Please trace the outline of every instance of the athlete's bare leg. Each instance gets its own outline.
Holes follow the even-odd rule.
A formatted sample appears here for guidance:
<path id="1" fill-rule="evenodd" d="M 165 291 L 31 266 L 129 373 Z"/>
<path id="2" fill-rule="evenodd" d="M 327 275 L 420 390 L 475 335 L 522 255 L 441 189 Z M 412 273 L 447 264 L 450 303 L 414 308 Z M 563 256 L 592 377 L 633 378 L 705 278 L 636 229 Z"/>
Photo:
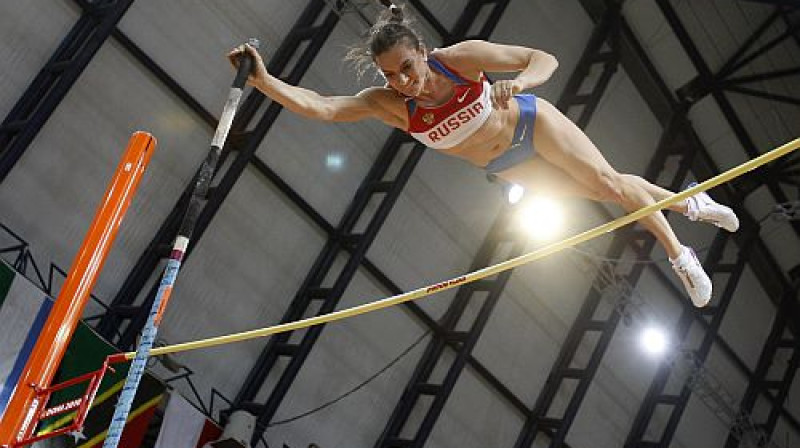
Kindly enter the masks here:
<path id="1" fill-rule="evenodd" d="M 584 198 L 596 201 L 604 200 L 600 195 L 581 184 L 564 171 L 535 154 L 531 159 L 517 165 L 496 175 L 501 178 L 524 187 L 527 191 L 539 193 L 554 198 Z"/>
<path id="2" fill-rule="evenodd" d="M 534 146 L 537 156 L 563 171 L 574 181 L 563 185 L 567 188 L 590 199 L 615 202 L 630 212 L 655 203 L 654 195 L 660 199 L 670 195 L 670 192 L 651 184 L 641 177 L 617 173 L 583 131 L 545 100 L 537 99 L 537 116 L 534 134 Z M 681 252 L 681 245 L 669 224 L 662 213 L 658 212 L 640 220 L 641 224 L 652 233 L 662 245 L 670 258 L 676 258 Z M 523 179 L 528 176 L 532 177 L 544 170 L 535 158 L 502 173 L 504 178 L 525 185 Z M 573 184 L 582 185 L 586 190 L 581 190 Z M 675 210 L 682 211 L 679 205 Z"/>

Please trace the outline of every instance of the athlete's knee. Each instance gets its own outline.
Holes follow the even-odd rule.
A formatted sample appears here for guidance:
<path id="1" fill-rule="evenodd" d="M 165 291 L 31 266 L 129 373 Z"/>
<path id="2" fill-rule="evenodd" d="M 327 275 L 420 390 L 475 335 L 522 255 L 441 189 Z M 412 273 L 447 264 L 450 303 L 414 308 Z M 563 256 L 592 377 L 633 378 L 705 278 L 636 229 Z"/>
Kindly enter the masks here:
<path id="1" fill-rule="evenodd" d="M 615 172 L 600 171 L 596 175 L 596 191 L 603 201 L 619 203 L 627 202 L 626 186 L 627 180 L 621 175 Z"/>

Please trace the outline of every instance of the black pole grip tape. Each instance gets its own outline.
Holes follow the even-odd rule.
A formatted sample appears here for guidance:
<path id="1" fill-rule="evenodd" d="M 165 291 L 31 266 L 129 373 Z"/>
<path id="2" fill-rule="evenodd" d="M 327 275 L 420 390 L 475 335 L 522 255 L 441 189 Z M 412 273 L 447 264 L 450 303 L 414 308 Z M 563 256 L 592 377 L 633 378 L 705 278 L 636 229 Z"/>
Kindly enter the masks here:
<path id="1" fill-rule="evenodd" d="M 244 88 L 245 84 L 254 64 L 253 59 L 246 51 L 239 55 L 239 61 L 238 70 L 232 86 L 240 89 Z M 248 44 L 258 50 L 260 44 L 258 39 L 250 38 Z"/>

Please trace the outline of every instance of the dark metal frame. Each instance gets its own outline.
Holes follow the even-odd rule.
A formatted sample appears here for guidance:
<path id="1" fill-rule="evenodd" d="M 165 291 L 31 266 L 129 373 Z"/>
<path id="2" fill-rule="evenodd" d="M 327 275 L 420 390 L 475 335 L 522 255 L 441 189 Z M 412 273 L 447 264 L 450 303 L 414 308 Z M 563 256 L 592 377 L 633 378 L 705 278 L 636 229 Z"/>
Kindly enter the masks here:
<path id="1" fill-rule="evenodd" d="M 754 32 L 728 60 L 716 75 L 712 73 L 684 27 L 669 0 L 658 0 L 658 4 L 670 27 L 675 33 L 700 75 L 677 92 L 687 108 L 707 94 L 712 95 L 749 157 L 758 156 L 758 150 L 723 90 L 732 91 L 731 86 L 745 82 L 798 74 L 798 69 L 785 70 L 739 78 L 729 78 L 737 70 L 782 41 L 794 35 L 795 39 L 799 23 L 790 23 L 784 7 L 778 7 Z M 749 377 L 750 381 L 747 394 L 741 406 L 742 419 L 749 416 L 757 394 L 768 398 L 772 407 L 767 423 L 760 429 L 763 435 L 770 436 L 778 416 L 782 414 L 793 427 L 797 428 L 797 421 L 782 408 L 786 391 L 790 386 L 797 368 L 796 361 L 789 365 L 782 380 L 775 383 L 764 383 L 763 363 L 770 363 L 778 351 L 775 340 L 768 340 L 758 367 Z M 781 184 L 797 185 L 798 177 L 794 167 L 800 159 L 797 155 L 792 155 L 770 167 L 761 170 L 755 181 L 733 183 L 734 189 L 743 190 L 738 192 L 739 201 L 761 184 L 766 185 L 778 204 L 789 199 Z M 796 335 L 799 329 L 795 320 L 798 315 L 796 293 L 775 263 L 773 276 L 779 276 L 778 291 L 773 290 L 770 296 L 779 308 L 774 327 L 786 328 Z M 688 393 L 685 389 L 673 410 L 667 427 L 658 446 L 666 446 L 672 438 L 682 411 L 688 399 Z M 756 42 L 778 18 L 783 16 L 787 29 L 782 33 L 746 56 Z M 730 432 L 726 447 L 736 446 L 740 441 L 742 429 L 734 426 Z M 653 402 L 658 386 L 655 380 L 642 408 L 649 407 L 652 414 Z M 645 429 L 636 423 L 628 439 L 641 441 Z M 767 95 L 768 99 L 784 101 L 796 104 L 796 99 Z M 781 325 L 781 319 L 785 318 L 784 312 L 794 317 Z M 669 369 L 662 368 L 658 375 L 669 375 Z M 737 87 L 735 91 L 742 93 L 754 93 Z M 800 226 L 792 222 L 795 232 L 800 232 Z M 707 350 L 705 344 L 699 353 L 704 359 L 703 350 Z M 747 247 L 740 244 L 741 250 L 745 251 Z"/>
<path id="2" fill-rule="evenodd" d="M 588 295 L 584 301 L 532 410 L 528 414 L 515 443 L 515 448 L 532 447 L 538 434 L 549 431 L 553 432 L 549 447 L 563 446 L 568 432 L 598 368 L 603 355 L 622 316 L 624 306 L 618 307 L 608 315 L 604 316 L 605 311 L 601 305 L 605 294 L 619 291 L 607 291 L 608 282 L 604 275 L 598 274 Z M 621 12 L 619 3 L 612 2 L 598 21 L 587 45 L 557 104 L 560 110 L 575 120 L 579 127 L 585 128 L 617 69 L 620 59 L 619 47 Z M 636 258 L 646 258 L 654 245 L 653 238 L 629 227 L 615 234 L 608 257 L 619 258 L 629 244 L 642 244 Z M 648 170 L 649 178 L 659 169 L 672 149 L 670 139 L 663 139 L 660 147 Z M 555 399 L 560 390 L 571 390 L 566 409 L 562 415 L 551 415 Z M 628 273 L 614 272 L 619 281 L 634 284 L 644 269 L 644 265 L 636 263 Z M 576 365 L 576 356 L 578 348 L 594 340 L 588 360 L 581 366 Z M 593 67 L 601 67 L 601 74 L 590 87 L 590 93 L 581 93 Z M 685 175 L 687 169 L 684 163 L 679 176 Z M 615 297 L 614 301 L 626 301 L 627 297 Z M 561 389 L 568 384 L 575 386 L 571 388 Z"/>
<path id="3" fill-rule="evenodd" d="M 473 350 L 512 272 L 506 271 L 495 278 L 460 287 L 440 322 L 442 331 L 436 333 L 424 352 L 375 446 L 388 448 L 400 446 L 419 447 L 424 445 L 450 396 L 461 373 L 466 366 Z M 480 2 L 470 1 L 451 32 L 447 30 L 423 4 L 414 3 L 420 13 L 438 31 L 447 33 L 441 36 L 447 44 L 470 38 L 487 39 L 497 24 L 509 1 Z M 499 260 L 514 257 L 522 253 L 525 244 L 524 237 L 510 230 L 511 210 L 505 207 L 493 224 L 472 264 L 471 270 L 479 269 Z M 431 375 L 436 367 L 440 365 L 447 347 L 451 348 L 455 356 L 450 360 L 443 379 L 438 382 L 431 381 Z M 481 26 L 477 37 L 464 34 L 474 26 L 482 7 L 492 7 L 488 20 Z M 412 437 L 402 437 L 414 411 L 425 413 L 422 421 L 417 424 Z M 465 319 L 464 313 L 470 303 L 480 303 L 478 313 Z M 512 397 L 518 409 L 525 410 L 524 406 L 518 398 Z M 423 395 L 429 399 L 422 400 Z"/>
<path id="4" fill-rule="evenodd" d="M 489 279 L 476 282 L 460 287 L 439 323 L 445 331 L 433 337 L 419 361 L 382 433 L 375 445 L 376 448 L 412 447 L 422 447 L 427 440 L 473 350 L 479 339 L 497 302 L 501 296 L 512 271 L 505 271 Z M 489 266 L 494 263 L 521 255 L 526 245 L 526 237 L 514 229 L 513 209 L 505 205 L 489 231 L 470 268 L 470 272 Z M 411 437 L 401 435 L 409 432 L 406 428 L 413 413 L 425 413 L 420 422 L 415 422 L 416 426 Z M 450 364 L 441 380 L 433 380 L 431 376 L 436 368 L 445 366 L 445 362 Z M 455 352 L 451 359 L 444 361 L 444 354 L 448 346 Z M 470 304 L 478 308 L 477 312 L 464 316 Z"/>
<path id="5" fill-rule="evenodd" d="M 59 266 L 51 262 L 47 270 L 47 277 L 43 277 L 43 272 L 30 250 L 30 244 L 19 235 L 5 225 L 0 222 L 0 235 L 8 235 L 12 241 L 11 243 L 0 243 L 0 257 L 4 258 L 11 268 L 34 283 L 46 294 L 51 297 L 57 295 L 56 291 L 61 287 L 60 283 L 66 279 L 67 273 Z M 90 296 L 91 301 L 107 312 L 108 306 L 93 293 Z M 87 323 L 100 318 L 102 314 L 82 319 Z M 10 253 L 15 255 L 9 257 Z"/>
<path id="6" fill-rule="evenodd" d="M 800 363 L 800 342 L 796 336 L 791 334 L 790 321 L 791 317 L 797 315 L 798 297 L 800 290 L 800 272 L 795 272 L 793 284 L 782 297 L 770 332 L 758 361 L 755 372 L 741 400 L 739 412 L 741 418 L 752 415 L 758 398 L 762 395 L 775 397 L 770 404 L 770 409 L 764 422 L 754 422 L 756 434 L 748 434 L 740 429 L 732 428 L 723 448 L 738 448 L 743 438 L 748 436 L 764 446 L 771 437 Z M 785 354 L 786 362 L 782 371 L 777 375 L 772 371 L 781 353 Z"/>
<path id="7" fill-rule="evenodd" d="M 673 340 L 680 341 L 680 350 L 692 350 L 695 362 L 703 363 L 710 352 L 728 306 L 748 260 L 750 245 L 746 244 L 739 249 L 735 263 L 723 263 L 722 258 L 726 246 L 731 240 L 729 236 L 718 232 L 703 265 L 712 277 L 721 274 L 726 277 L 721 298 L 712 306 L 702 310 L 684 309 L 675 329 L 670 333 Z M 680 394 L 666 393 L 667 385 L 674 371 L 674 363 L 667 359 L 659 367 L 631 428 L 624 446 L 630 448 L 669 447 L 681 416 L 687 405 L 692 391 L 689 383 L 692 378 L 680 378 Z M 646 432 L 658 406 L 662 409 L 670 407 L 668 421 L 657 441 L 645 440 Z M 688 336 L 698 314 L 710 316 L 710 324 L 706 327 L 698 348 L 692 349 L 686 346 Z M 753 240 L 759 228 L 744 229 L 751 234 L 749 241 Z"/>
<path id="8" fill-rule="evenodd" d="M 780 291 L 786 287 L 787 282 L 777 264 L 760 239 L 753 239 L 752 248 L 748 248 L 750 255 L 750 266 L 754 271 L 762 284 L 773 298 L 780 296 Z M 645 92 L 650 91 L 644 97 L 652 104 L 664 103 L 671 104 L 671 110 L 688 110 L 689 104 L 674 105 L 671 96 L 665 95 L 666 90 L 660 80 L 655 83 L 660 88 L 652 89 L 653 81 L 648 81 L 647 77 L 659 79 L 654 70 L 647 70 L 634 76 L 634 81 L 640 84 Z M 709 177 L 719 172 L 689 126 L 687 135 L 701 151 L 693 164 L 692 169 L 699 179 Z M 721 195 L 727 197 L 727 201 L 732 202 L 740 201 L 748 193 L 752 191 L 757 185 L 747 188 L 740 185 L 730 185 L 719 191 Z M 727 355 L 733 360 L 736 365 L 751 381 L 755 381 L 755 375 L 730 351 Z M 662 440 L 670 440 L 677 426 L 678 413 L 673 415 L 667 432 L 662 436 Z M 797 428 L 797 421 L 781 407 L 780 411 L 792 427 Z M 756 220 L 739 209 L 740 214 L 744 217 L 745 227 L 752 227 Z M 749 244 L 746 237 L 740 233 L 735 236 L 740 247 Z M 656 404 L 646 399 L 642 408 L 652 408 Z M 590 10 L 595 7 L 597 2 L 585 2 Z M 712 326 L 705 325 L 707 333 L 715 333 Z M 764 176 L 759 178 L 757 184 L 769 181 Z M 765 394 L 775 406 L 775 402 L 769 394 Z M 646 443 L 632 446 L 652 446 Z M 637 439 L 629 434 L 629 441 Z M 738 184 L 748 185 L 742 181 Z M 639 50 L 640 54 L 644 56 L 643 51 Z M 656 446 L 667 446 L 661 443 Z M 635 425 L 634 431 L 638 430 Z M 653 108 L 657 111 L 658 107 Z"/>
<path id="9" fill-rule="evenodd" d="M 0 127 L 0 184 L 4 180 L 82 73 L 100 47 L 104 43 L 130 6 L 134 0 L 99 0 L 92 2 L 84 0 L 79 2 L 84 9 L 83 13 L 48 61 L 39 72 L 4 120 Z"/>
<path id="10" fill-rule="evenodd" d="M 109 339 L 117 341 L 118 346 L 124 341 L 120 332 L 120 326 L 127 321 L 129 334 L 133 334 L 140 324 L 135 318 L 140 312 L 146 312 L 146 308 L 132 304 L 149 276 L 153 274 L 163 253 L 159 248 L 167 247 L 170 241 L 171 233 L 165 229 L 169 224 L 169 218 L 140 259 L 114 301 L 114 311 L 105 315 L 105 319 L 112 319 L 114 323 L 104 322 L 104 331 L 108 331 Z M 118 30 L 114 30 L 112 36 L 133 56 L 204 121 L 211 127 L 216 127 L 216 119 L 207 111 L 173 79 L 126 36 Z M 256 156 L 249 161 L 257 171 L 266 178 L 315 224 L 329 236 L 334 234 L 335 228 L 329 223 L 273 171 Z M 526 409 L 522 401 L 507 388 L 484 366 L 469 355 L 466 362 L 480 377 L 513 406 L 520 410 Z M 392 294 L 400 294 L 404 292 L 371 262 L 365 257 L 362 261 L 363 268 Z M 436 334 L 444 334 L 442 327 L 415 303 L 409 302 L 402 305 Z M 279 48 L 278 55 L 283 54 L 282 58 L 277 57 L 269 64 L 272 69 L 286 58 L 286 53 Z M 181 199 L 172 213 L 181 211 Z M 228 141 L 234 141 L 238 137 L 232 134 Z M 347 251 L 352 250 L 351 246 L 344 246 Z M 300 22 L 309 22 L 301 17 Z M 449 345 L 454 346 L 453 341 L 448 341 Z M 240 141 L 245 137 L 239 136 Z"/>
<path id="11" fill-rule="evenodd" d="M 584 335 L 590 331 L 598 331 L 603 325 L 594 323 L 591 314 L 582 309 L 572 329 L 537 403 L 536 410 L 526 424 L 517 446 L 530 446 L 540 426 L 559 429 L 559 436 L 551 441 L 550 446 L 560 446 L 588 387 L 586 375 L 590 377 L 594 374 L 590 371 L 592 361 L 598 361 L 604 348 L 601 342 L 597 342 L 593 356 L 586 370 L 570 368 L 570 361 Z M 688 159 L 683 160 L 683 166 L 692 165 L 693 170 L 701 179 L 718 173 L 684 116 L 689 107 L 676 105 L 662 82 L 623 19 L 620 24 L 622 28 L 621 56 L 623 64 L 654 112 L 666 125 L 667 130 L 661 142 L 681 136 Z M 563 380 L 572 377 L 580 378 L 579 384 L 563 417 L 545 417 L 550 401 L 548 397 L 554 396 Z M 617 7 L 616 2 L 589 1 L 583 1 L 584 6 L 596 20 L 604 16 L 604 11 Z M 757 245 L 756 265 L 760 260 L 773 269 L 777 264 L 759 240 Z M 769 274 L 764 271 L 764 264 L 755 268 L 763 272 L 759 278 L 766 285 L 770 283 L 767 277 L 783 279 L 779 271 Z M 746 370 L 745 365 L 729 349 L 725 353 L 733 358 L 739 370 Z M 704 324 L 710 339 L 717 339 L 712 325 Z M 656 173 L 652 172 L 645 175 L 650 179 L 657 178 Z M 659 149 L 655 159 L 666 155 Z M 755 221 L 747 215 L 745 220 L 750 223 Z M 583 308 L 592 301 L 591 294 Z M 742 245 L 741 236 L 737 236 L 737 242 Z M 610 318 L 607 324 L 616 325 Z M 752 372 L 746 371 L 749 378 L 753 376 Z M 670 429 L 674 432 L 677 420 Z M 783 415 L 787 415 L 785 409 L 781 408 Z M 790 423 L 794 420 L 789 416 Z"/>
<path id="12" fill-rule="evenodd" d="M 100 321 L 97 331 L 123 349 L 131 347 L 146 321 L 149 308 L 155 296 L 157 285 L 152 285 L 142 304 L 135 304 L 137 297 L 157 271 L 159 263 L 175 236 L 182 214 L 188 203 L 192 181 L 146 250 L 140 257 L 110 305 L 112 310 Z M 209 193 L 209 197 L 200 214 L 195 232 L 195 243 L 189 246 L 186 256 L 190 256 L 193 249 L 247 165 L 251 163 L 268 178 L 278 180 L 278 176 L 255 156 L 256 149 L 277 118 L 283 107 L 273 101 L 256 122 L 257 111 L 265 99 L 259 92 L 252 92 L 247 98 L 237 115 L 231 130 L 230 143 L 225 145 L 220 165 L 223 166 L 228 155 L 235 150 L 235 157 L 218 183 Z M 287 82 L 298 83 L 340 18 L 333 12 L 329 12 L 319 21 L 327 6 L 323 0 L 312 0 L 308 4 L 284 41 L 268 64 L 268 69 L 271 73 L 282 74 L 288 72 Z M 112 339 L 114 330 L 127 320 L 129 324 L 119 339 Z M 293 58 L 302 48 L 302 52 L 292 67 Z M 285 182 L 280 181 L 279 185 L 289 189 Z"/>
<path id="13" fill-rule="evenodd" d="M 410 150 L 406 150 L 411 143 L 410 137 L 396 130 L 386 143 L 334 232 L 327 241 L 281 320 L 281 323 L 292 322 L 311 315 L 322 315 L 333 311 L 356 272 L 368 250 L 424 152 L 425 146 L 414 144 Z M 255 444 L 268 425 L 322 332 L 324 325 L 317 325 L 309 328 L 281 333 L 272 337 L 253 366 L 234 400 L 234 407 L 246 409 L 258 417 L 252 443 Z M 255 402 L 267 378 L 275 369 L 281 369 L 280 377 L 263 403 Z M 339 255 L 350 255 L 344 267 L 338 272 L 334 269 Z M 396 161 L 400 161 L 401 167 L 393 177 L 386 176 Z M 364 230 L 357 230 L 357 224 L 364 222 L 365 217 L 368 222 Z M 328 282 L 330 273 L 336 278 L 330 287 Z M 373 200 L 379 201 L 376 207 L 372 210 Z M 290 339 L 301 340 L 290 343 Z"/>
<path id="14" fill-rule="evenodd" d="M 358 268 L 364 262 L 364 256 L 413 171 L 414 167 L 424 152 L 425 146 L 415 143 L 403 162 L 401 146 L 413 142 L 409 136 L 399 131 L 394 131 L 381 152 L 367 177 L 362 183 L 336 231 L 331 235 L 281 322 L 291 322 L 311 313 L 316 315 L 332 312 Z M 323 326 L 316 326 L 309 329 L 283 333 L 273 337 L 256 362 L 235 399 L 235 406 L 245 408 L 257 415 L 257 425 L 253 442 L 264 432 L 322 331 Z M 467 37 L 466 32 L 484 7 L 494 4 L 486 23 L 482 28 L 482 32 L 489 32 L 496 24 L 509 0 L 490 2 L 473 0 L 467 6 L 454 27 L 454 32 L 443 36 L 445 41 Z M 282 373 L 263 404 L 253 401 L 260 392 L 268 375 L 275 370 L 279 359 L 284 360 Z M 338 275 L 332 287 L 326 288 L 321 285 L 330 272 L 337 257 L 349 252 L 347 264 Z M 384 178 L 389 167 L 397 163 L 403 163 L 395 179 L 388 180 Z M 365 231 L 358 235 L 351 235 L 356 223 L 365 221 L 365 216 L 369 222 Z M 373 213 L 366 207 L 376 195 L 384 196 Z M 296 334 L 302 334 L 300 342 L 295 344 L 287 342 Z M 423 4 L 415 4 L 424 14 L 429 15 Z M 466 363 L 468 352 L 461 359 Z"/>
<path id="15" fill-rule="evenodd" d="M 0 128 L 0 183 L 12 167 L 91 58 L 110 33 L 208 123 L 213 126 L 216 120 L 209 114 L 114 26 L 132 1 L 101 0 L 93 3 L 83 0 L 76 0 L 86 11 L 79 21 Z M 756 95 L 763 98 L 797 104 L 799 99 L 741 88 L 742 83 L 798 74 L 800 67 L 747 77 L 729 78 L 730 73 L 711 74 L 678 21 L 667 0 L 658 1 L 701 76 L 679 91 L 683 104 L 676 104 L 623 20 L 618 25 L 623 33 L 618 56 L 656 115 L 668 129 L 662 141 L 679 138 L 695 152 L 691 169 L 700 178 L 718 173 L 684 116 L 692 102 L 707 94 L 713 94 L 749 155 L 757 155 L 757 151 L 742 124 L 724 97 L 723 90 Z M 246 131 L 264 97 L 254 92 L 240 112 L 230 140 L 239 143 L 226 146 L 225 157 L 232 151 L 237 155 L 200 218 L 203 223 L 199 238 L 246 165 L 250 163 L 290 198 L 298 207 L 331 236 L 331 240 L 354 258 L 359 250 L 329 224 L 253 153 L 277 116 L 281 108 L 273 103 L 251 131 Z M 171 242 L 177 228 L 169 216 L 112 303 L 113 310 L 101 323 L 100 328 L 121 347 L 128 348 L 144 322 L 139 319 L 149 304 L 135 305 L 136 298 L 154 273 L 165 248 Z M 299 22 L 269 65 L 272 73 L 284 73 L 298 46 L 317 30 L 322 37 L 311 44 L 287 77 L 290 82 L 298 82 L 336 22 L 329 14 L 318 29 L 312 26 L 321 12 L 322 0 L 311 0 Z M 766 184 L 779 204 L 788 201 L 781 184 L 798 185 L 797 176 L 792 170 L 799 160 L 795 157 L 786 160 L 760 175 L 720 189 L 720 196 L 731 202 L 738 202 L 760 185 Z M 789 283 L 762 241 L 754 238 L 750 247 L 750 266 L 771 298 L 788 297 Z M 737 368 L 751 380 L 750 395 L 767 397 L 774 405 L 766 429 L 775 413 L 780 413 L 796 430 L 800 425 L 783 407 L 782 391 L 791 384 L 796 364 L 787 370 L 779 389 L 776 383 L 765 383 L 761 371 L 751 372 L 731 350 L 725 350 Z M 465 361 L 521 412 L 529 412 L 525 405 L 466 351 Z M 472 24 L 459 20 L 452 34 L 417 0 L 409 0 L 449 44 L 455 40 L 447 37 L 465 33 Z M 446 325 L 440 325 L 412 302 L 405 306 L 452 348 L 458 349 L 460 344 L 451 338 Z M 766 344 L 760 363 L 769 363 L 779 350 L 794 344 L 793 360 L 797 358 L 795 341 L 781 339 Z M 560 434 L 552 440 L 551 446 L 561 446 L 572 421 L 565 418 L 561 423 L 542 419 L 543 428 L 558 429 Z M 376 267 L 364 257 L 359 263 L 394 294 L 402 292 Z M 757 39 L 755 35 L 730 59 L 728 70 L 747 62 L 744 53 Z M 596 20 L 607 6 L 602 0 L 580 0 Z M 642 255 L 649 253 L 635 231 L 626 243 Z M 573 332 L 606 331 L 590 319 L 582 327 L 576 322 Z M 574 399 L 569 412 L 576 411 L 593 373 L 582 375 L 586 387 Z M 477 15 L 485 1 L 471 1 L 466 10 Z M 172 212 L 179 217 L 188 197 L 182 197 Z M 793 315 L 797 315 L 797 305 L 785 298 L 779 305 L 781 310 L 790 302 Z M 787 9 L 776 10 L 790 28 Z M 738 235 L 733 238 L 741 248 L 749 240 Z M 128 324 L 125 334 L 118 338 L 117 332 L 123 323 Z M 754 222 L 753 217 L 743 214 L 745 224 Z M 570 349 L 562 351 L 565 360 L 573 354 Z M 659 157 L 666 157 L 670 151 L 659 149 Z M 584 111 L 585 121 L 592 113 L 588 107 Z M 796 335 L 797 330 L 791 321 L 788 328 Z M 560 374 L 578 374 L 561 368 Z M 672 122 L 677 123 L 677 130 L 669 131 Z M 501 12 L 493 15 L 491 20 L 499 20 Z M 799 40 L 796 31 L 787 35 Z M 710 335 L 709 325 L 700 319 Z M 303 23 L 303 19 L 314 16 L 313 20 Z M 800 223 L 794 223 L 795 230 L 800 229 Z M 776 321 L 775 328 L 784 325 Z"/>
<path id="16" fill-rule="evenodd" d="M 787 25 L 787 30 L 758 49 L 745 56 L 758 39 L 776 20 L 784 12 L 783 7 L 776 7 L 776 11 L 755 31 L 723 66 L 719 73 L 713 73 L 687 31 L 669 0 L 656 0 L 660 9 L 698 73 L 697 77 L 678 90 L 679 97 L 688 108 L 707 95 L 711 95 L 744 149 L 748 157 L 755 158 L 761 153 L 723 90 L 737 89 L 741 92 L 742 88 L 736 86 L 744 81 L 748 81 L 754 77 L 729 78 L 733 73 L 757 57 L 793 35 L 800 27 L 800 20 L 794 24 Z M 794 154 L 776 162 L 774 166 L 763 167 L 756 172 L 759 184 L 765 185 L 778 204 L 791 200 L 781 184 L 788 179 L 797 180 L 798 175 L 787 169 L 800 159 L 800 155 Z M 790 70 L 757 75 L 756 79 L 767 77 L 790 76 L 798 73 L 798 68 Z M 791 222 L 796 234 L 800 237 L 800 222 Z M 785 97 L 793 103 L 798 100 Z M 743 181 L 733 181 L 734 185 Z"/>
<path id="17" fill-rule="evenodd" d="M 600 365 L 602 358 L 625 311 L 624 301 L 629 297 L 619 297 L 615 299 L 623 303 L 606 316 L 602 303 L 605 295 L 619 293 L 613 288 L 606 288 L 608 282 L 604 275 L 598 275 L 581 308 L 552 367 L 545 384 L 541 390 L 535 405 L 518 437 L 515 448 L 527 448 L 532 447 L 538 433 L 548 429 L 557 432 L 549 446 L 553 448 L 562 446 Z M 616 234 L 606 257 L 617 259 L 622 257 L 626 249 L 634 249 L 637 263 L 627 266 L 619 265 L 613 275 L 622 283 L 634 286 L 644 271 L 646 265 L 638 262 L 650 260 L 650 254 L 655 245 L 654 237 L 634 229 L 627 229 Z M 652 179 L 650 175 L 661 170 L 671 149 L 671 135 L 667 134 L 660 145 L 656 155 L 647 170 L 646 177 Z M 562 415 L 552 415 L 556 397 L 560 391 L 569 394 L 567 407 Z M 575 362 L 579 347 L 591 344 L 591 353 L 587 362 L 582 365 Z M 672 184 L 680 183 L 686 177 L 688 166 L 684 158 Z M 571 389 L 565 385 L 575 385 Z"/>

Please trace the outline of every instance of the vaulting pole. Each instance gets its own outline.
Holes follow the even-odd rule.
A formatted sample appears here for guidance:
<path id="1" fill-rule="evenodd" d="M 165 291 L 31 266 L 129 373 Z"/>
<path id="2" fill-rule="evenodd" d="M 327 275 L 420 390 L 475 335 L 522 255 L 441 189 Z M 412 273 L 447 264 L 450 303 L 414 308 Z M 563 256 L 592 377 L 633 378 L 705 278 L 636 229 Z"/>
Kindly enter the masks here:
<path id="1" fill-rule="evenodd" d="M 155 148 L 156 140 L 146 132 L 135 132 L 131 139 L 79 251 L 22 373 L 0 423 L 0 446 L 9 446 L 30 436 L 39 420 L 37 414 L 45 404 L 35 397 L 37 390 L 49 387 L 77 325 L 124 216 Z"/>
<path id="2" fill-rule="evenodd" d="M 104 443 L 102 448 L 117 448 L 139 383 L 144 373 L 148 356 L 153 346 L 158 328 L 180 268 L 198 217 L 206 197 L 219 159 L 253 62 L 250 57 L 242 56 L 237 73 L 231 88 L 207 156 L 200 169 L 188 208 L 183 218 L 147 321 L 121 393 Z M 257 48 L 259 42 L 251 38 L 250 45 Z"/>

